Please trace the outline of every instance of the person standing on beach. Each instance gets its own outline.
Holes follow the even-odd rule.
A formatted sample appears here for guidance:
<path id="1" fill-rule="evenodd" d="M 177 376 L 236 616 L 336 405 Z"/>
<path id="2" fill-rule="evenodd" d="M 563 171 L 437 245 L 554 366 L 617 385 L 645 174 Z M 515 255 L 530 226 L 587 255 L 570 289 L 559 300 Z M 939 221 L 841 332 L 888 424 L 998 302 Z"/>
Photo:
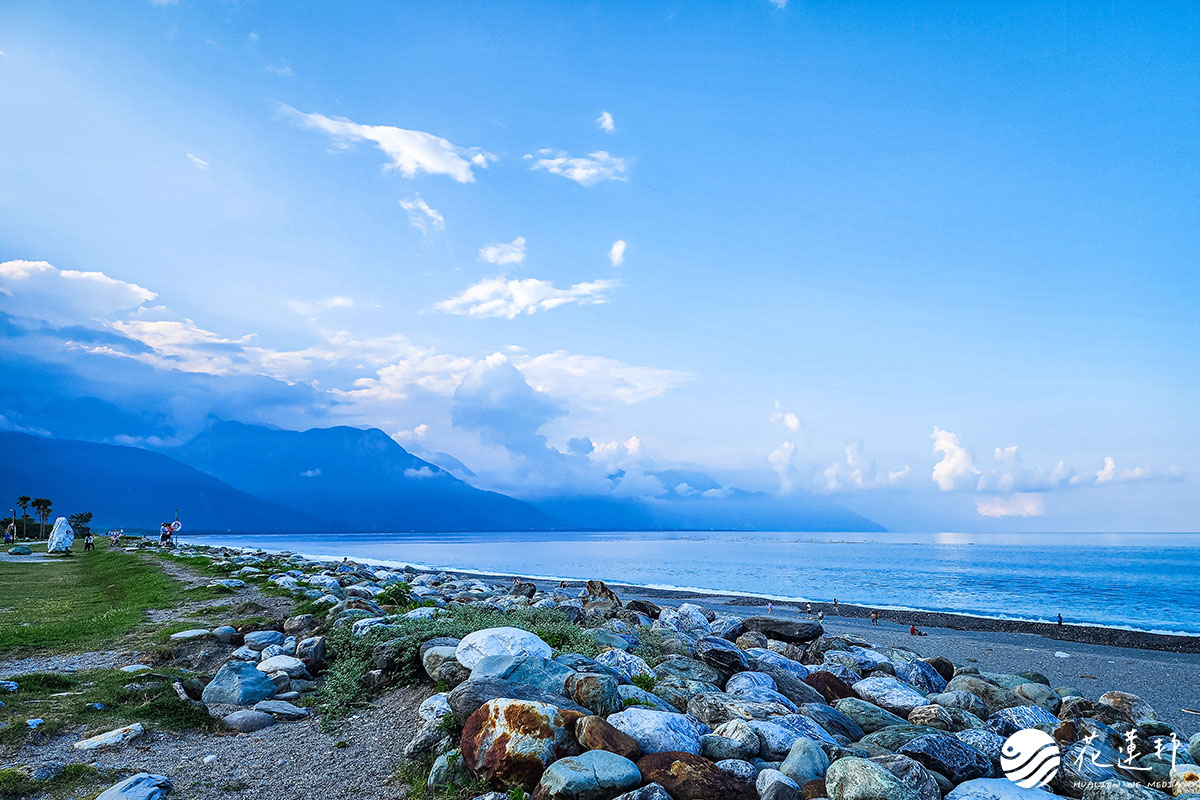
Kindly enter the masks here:
<path id="1" fill-rule="evenodd" d="M 876 626 L 878 625 L 879 620 L 878 616 L 878 612 L 873 609 L 870 613 L 871 625 Z"/>
<path id="2" fill-rule="evenodd" d="M 818 610 L 817 615 L 817 619 L 819 623 L 823 623 L 825 614 L 823 610 Z"/>
<path id="3" fill-rule="evenodd" d="M 1057 626 L 1062 627 L 1064 623 L 1063 622 L 1063 618 L 1060 612 L 1057 616 Z"/>
<path id="4" fill-rule="evenodd" d="M 836 597 L 833 600 L 833 606 L 835 614 L 838 611 L 839 607 L 838 601 Z"/>
<path id="5" fill-rule="evenodd" d="M 808 618 L 812 618 L 813 614 L 812 606 L 811 602 L 806 604 L 806 615 Z"/>
<path id="6" fill-rule="evenodd" d="M 769 601 L 767 605 L 767 611 L 768 615 L 773 615 L 773 603 Z"/>

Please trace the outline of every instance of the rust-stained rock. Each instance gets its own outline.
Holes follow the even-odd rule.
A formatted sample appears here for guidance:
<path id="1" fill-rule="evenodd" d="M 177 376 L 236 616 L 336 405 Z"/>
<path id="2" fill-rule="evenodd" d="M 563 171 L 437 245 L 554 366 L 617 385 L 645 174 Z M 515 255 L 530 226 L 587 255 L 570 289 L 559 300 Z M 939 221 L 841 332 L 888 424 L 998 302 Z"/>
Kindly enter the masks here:
<path id="1" fill-rule="evenodd" d="M 602 581 L 596 580 L 590 580 L 586 582 L 586 589 L 590 597 L 608 600 L 614 603 L 619 607 L 621 602 L 617 594 Z"/>
<path id="2" fill-rule="evenodd" d="M 840 699 L 856 696 L 852 688 L 842 679 L 828 671 L 820 670 L 809 674 L 804 680 L 806 684 L 817 690 L 824 698 L 831 705 Z"/>
<path id="3" fill-rule="evenodd" d="M 625 733 L 617 729 L 605 720 L 595 716 L 583 716 L 576 721 L 574 731 L 579 744 L 586 750 L 603 750 L 615 753 L 635 762 L 642 756 L 641 750 L 634 739 Z"/>
<path id="4" fill-rule="evenodd" d="M 756 800 L 757 793 L 753 785 L 719 768 L 712 762 L 698 755 L 680 752 L 664 752 L 645 756 L 636 763 L 644 781 L 657 783 L 664 787 L 674 800 Z"/>
<path id="5" fill-rule="evenodd" d="M 534 701 L 495 699 L 484 704 L 469 717 L 462 732 L 461 743 L 463 762 L 472 775 L 485 781 L 498 783 L 507 788 L 518 787 L 530 790 L 536 785 L 547 765 L 553 761 L 571 754 L 575 748 L 571 731 L 581 715 L 563 711 L 551 705 Z"/>

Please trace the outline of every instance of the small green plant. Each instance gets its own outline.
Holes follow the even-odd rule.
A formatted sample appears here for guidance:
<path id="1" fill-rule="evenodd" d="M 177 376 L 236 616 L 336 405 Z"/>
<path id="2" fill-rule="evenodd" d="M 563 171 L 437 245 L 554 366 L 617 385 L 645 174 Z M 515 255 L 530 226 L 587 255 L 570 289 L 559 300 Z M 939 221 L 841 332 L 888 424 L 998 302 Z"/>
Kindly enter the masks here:
<path id="1" fill-rule="evenodd" d="M 517 787 L 511 789 L 508 795 L 509 800 L 529 800 L 529 796 L 523 788 Z"/>
<path id="2" fill-rule="evenodd" d="M 637 698 L 625 698 L 623 704 L 625 708 L 634 707 L 643 707 L 653 709 L 655 708 L 654 704 Z"/>
<path id="3" fill-rule="evenodd" d="M 631 681 L 635 686 L 648 692 L 653 692 L 656 682 L 656 678 L 648 674 L 641 673 L 636 675 L 632 676 Z"/>
<path id="4" fill-rule="evenodd" d="M 442 716 L 438 722 L 437 729 L 446 733 L 452 734 L 457 732 L 459 728 L 453 714 L 447 713 Z"/>
<path id="5" fill-rule="evenodd" d="M 400 582 L 387 586 L 374 597 L 375 602 L 380 605 L 406 606 L 413 603 L 413 596 L 411 586 L 406 582 Z"/>

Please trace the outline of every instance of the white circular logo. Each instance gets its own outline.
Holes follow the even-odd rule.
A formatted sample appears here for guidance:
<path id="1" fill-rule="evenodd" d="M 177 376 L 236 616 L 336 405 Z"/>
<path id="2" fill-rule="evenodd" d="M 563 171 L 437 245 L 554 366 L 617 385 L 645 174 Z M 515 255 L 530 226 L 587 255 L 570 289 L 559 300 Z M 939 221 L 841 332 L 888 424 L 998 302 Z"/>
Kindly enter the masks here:
<path id="1" fill-rule="evenodd" d="M 1050 783 L 1058 772 L 1061 758 L 1059 746 L 1049 734 L 1037 729 L 1024 729 L 1013 734 L 1004 743 L 1001 750 L 1001 767 L 1007 778 L 1022 787 L 1027 789 L 1044 786 Z"/>

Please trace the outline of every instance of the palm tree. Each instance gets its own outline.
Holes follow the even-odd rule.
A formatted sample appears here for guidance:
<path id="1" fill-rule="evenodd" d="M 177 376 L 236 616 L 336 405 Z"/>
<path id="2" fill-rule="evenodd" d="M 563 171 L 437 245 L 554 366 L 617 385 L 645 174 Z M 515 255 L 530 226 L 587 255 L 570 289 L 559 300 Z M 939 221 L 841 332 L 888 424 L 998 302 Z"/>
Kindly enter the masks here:
<path id="1" fill-rule="evenodd" d="M 22 535 L 27 539 L 27 530 L 24 520 L 28 517 L 27 510 L 31 502 L 31 497 L 23 495 L 17 498 L 17 505 L 22 509 Z M 15 519 L 14 521 L 14 532 L 15 530 Z"/>
<path id="2" fill-rule="evenodd" d="M 44 535 L 44 526 L 51 513 L 52 507 L 52 501 L 47 498 L 36 498 L 31 502 L 38 515 L 41 525 L 39 531 L 40 537 Z"/>

